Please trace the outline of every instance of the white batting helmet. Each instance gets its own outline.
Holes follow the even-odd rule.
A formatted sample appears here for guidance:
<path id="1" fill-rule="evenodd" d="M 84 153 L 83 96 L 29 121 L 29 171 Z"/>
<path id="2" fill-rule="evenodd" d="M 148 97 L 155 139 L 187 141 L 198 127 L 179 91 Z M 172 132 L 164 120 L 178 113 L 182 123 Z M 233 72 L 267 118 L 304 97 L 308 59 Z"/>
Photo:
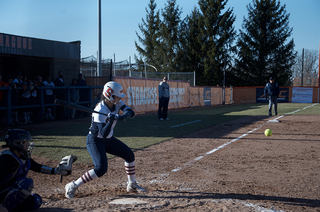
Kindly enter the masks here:
<path id="1" fill-rule="evenodd" d="M 110 81 L 104 85 L 103 94 L 108 100 L 115 104 L 119 103 L 116 101 L 115 100 L 113 96 L 117 96 L 121 98 L 126 96 L 125 95 L 123 92 L 123 88 L 122 85 L 116 82 L 112 81 Z"/>

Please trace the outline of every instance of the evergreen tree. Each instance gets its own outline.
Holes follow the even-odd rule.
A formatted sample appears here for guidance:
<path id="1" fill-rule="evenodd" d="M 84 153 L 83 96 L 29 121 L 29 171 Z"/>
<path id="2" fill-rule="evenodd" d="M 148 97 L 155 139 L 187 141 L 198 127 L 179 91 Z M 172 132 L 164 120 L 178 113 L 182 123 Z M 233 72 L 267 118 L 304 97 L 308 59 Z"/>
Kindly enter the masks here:
<path id="1" fill-rule="evenodd" d="M 294 64 L 294 60 L 296 55 L 294 51 L 294 42 L 292 38 L 288 43 L 284 43 L 290 38 L 293 29 L 289 27 L 289 14 L 286 13 L 285 6 L 280 6 L 280 1 L 274 0 L 253 0 L 253 2 L 247 6 L 248 14 L 248 18 L 244 18 L 244 22 L 240 31 L 240 36 L 237 42 L 238 50 L 238 57 L 235 62 L 233 85 L 239 85 L 243 86 L 248 85 L 255 85 L 262 86 L 267 82 L 270 76 L 274 76 L 280 85 L 289 85 L 292 74 L 291 68 Z"/>
<path id="2" fill-rule="evenodd" d="M 198 5 L 199 3 L 201 14 L 199 22 L 200 24 L 200 36 L 198 40 L 201 44 L 201 64 L 199 64 L 203 67 L 197 70 L 197 84 L 202 85 L 222 85 L 225 66 L 227 62 L 231 60 L 232 44 L 236 37 L 236 32 L 233 25 L 235 18 L 233 13 L 233 9 L 226 9 L 226 5 L 228 0 L 199 0 Z"/>
<path id="3" fill-rule="evenodd" d="M 177 63 L 176 58 L 178 50 L 179 42 L 179 26 L 181 21 L 180 17 L 182 12 L 176 4 L 176 0 L 168 0 L 166 4 L 164 10 L 163 8 L 161 13 L 163 18 L 160 29 L 161 38 L 160 41 L 161 57 L 163 58 L 162 71 L 167 72 L 173 72 L 177 71 L 176 69 Z"/>
<path id="4" fill-rule="evenodd" d="M 199 24 L 200 14 L 198 9 L 195 7 L 191 14 L 186 17 L 180 24 L 179 35 L 179 41 L 178 50 L 176 58 L 176 70 L 179 72 L 192 72 L 197 70 L 201 67 L 199 66 L 201 59 L 200 50 L 201 52 L 201 45 L 199 41 L 200 32 Z"/>
<path id="5" fill-rule="evenodd" d="M 160 15 L 159 11 L 156 11 L 156 6 L 155 0 L 150 0 L 150 3 L 148 4 L 148 8 L 146 8 L 147 15 L 146 16 L 146 21 L 142 18 L 142 24 L 139 24 L 139 28 L 143 36 L 141 36 L 136 32 L 138 39 L 142 46 L 139 46 L 137 42 L 135 42 L 135 45 L 140 57 L 135 55 L 135 59 L 137 63 L 142 65 L 145 62 L 156 67 L 158 70 L 161 66 L 162 62 L 160 55 L 160 51 L 159 46 L 160 36 L 159 32 L 160 28 Z"/>

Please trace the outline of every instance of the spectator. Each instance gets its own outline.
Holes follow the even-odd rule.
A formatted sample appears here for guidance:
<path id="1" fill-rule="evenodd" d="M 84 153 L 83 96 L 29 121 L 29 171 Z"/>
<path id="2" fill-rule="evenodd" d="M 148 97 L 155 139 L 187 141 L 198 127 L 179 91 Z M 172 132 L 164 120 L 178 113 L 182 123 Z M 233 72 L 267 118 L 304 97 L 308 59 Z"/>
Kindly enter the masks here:
<path id="1" fill-rule="evenodd" d="M 54 99 L 53 90 L 51 89 L 45 89 L 44 102 L 45 105 L 49 104 L 53 104 L 54 103 Z M 54 120 L 54 118 L 52 116 L 52 106 L 49 106 L 45 107 L 45 119 L 48 120 Z M 51 80 L 51 76 L 48 76 L 46 81 L 43 82 L 43 86 L 47 88 L 54 88 L 55 86 L 55 85 Z"/>
<path id="2" fill-rule="evenodd" d="M 38 75 L 36 77 L 38 80 L 38 86 L 43 86 L 43 81 L 42 76 Z"/>
<path id="3" fill-rule="evenodd" d="M 78 102 L 79 100 L 79 89 L 77 88 L 71 88 L 77 86 L 77 79 L 75 78 L 73 78 L 72 83 L 69 85 L 71 86 L 70 91 L 70 101 L 73 102 Z M 70 115 L 72 119 L 75 118 L 75 109 L 71 109 L 70 111 Z"/>
<path id="4" fill-rule="evenodd" d="M 40 103 L 38 92 L 39 92 L 39 80 L 38 76 L 33 79 L 33 84 L 34 88 L 31 92 L 30 103 L 32 105 L 39 105 Z M 32 109 L 31 107 L 32 117 L 33 117 L 32 122 L 38 122 L 41 120 L 39 119 L 40 115 L 39 112 L 38 107 L 33 107 Z"/>
<path id="5" fill-rule="evenodd" d="M 13 79 L 10 75 L 7 80 L 8 85 L 13 89 L 11 92 L 11 106 L 17 106 L 18 104 L 18 92 L 16 84 L 13 83 Z M 11 116 L 10 115 L 11 120 L 9 120 L 10 125 L 14 125 L 21 124 L 18 120 L 18 113 L 16 109 L 12 109 Z"/>
<path id="6" fill-rule="evenodd" d="M 20 71 L 17 75 L 17 77 L 11 82 L 15 84 L 17 96 L 16 101 L 16 105 L 14 106 L 21 106 L 21 98 L 23 90 L 22 88 L 24 81 L 22 80 L 23 78 L 22 74 Z M 14 124 L 18 125 L 23 124 L 20 121 L 19 116 L 20 118 L 21 109 L 15 109 L 13 115 L 13 120 Z"/>
<path id="7" fill-rule="evenodd" d="M 27 106 L 31 105 L 31 93 L 34 89 L 34 87 L 32 83 L 31 77 L 27 77 L 25 83 L 24 81 L 23 86 L 22 84 L 23 90 L 21 98 L 21 103 L 23 106 Z M 30 108 L 23 108 L 24 122 L 24 124 L 32 123 L 31 118 L 31 112 Z"/>
<path id="8" fill-rule="evenodd" d="M 61 71 L 58 72 L 58 76 L 54 81 L 54 83 L 55 87 L 64 87 L 65 85 L 63 77 L 63 72 Z M 60 120 L 65 118 L 65 108 L 62 106 L 56 106 L 56 112 L 55 110 L 56 119 L 60 119 Z M 65 101 L 66 97 L 66 91 L 63 89 L 56 89 L 55 92 L 55 98 L 58 99 Z"/>
<path id="9" fill-rule="evenodd" d="M 89 100 L 88 97 L 88 90 L 86 88 L 82 88 L 80 89 L 79 90 L 79 100 L 80 102 L 84 102 Z M 82 73 L 79 73 L 78 76 L 77 86 L 87 86 L 87 84 L 85 80 L 84 81 Z M 78 116 L 81 117 L 86 115 L 88 113 L 81 112 L 83 111 L 78 111 Z M 82 103 L 81 105 L 88 107 L 88 104 L 86 103 Z"/>
<path id="10" fill-rule="evenodd" d="M 0 126 L 3 127 L 6 125 L 6 110 L 0 110 Z M 4 93 L 1 89 L 0 91 L 0 107 L 5 107 L 5 102 Z M 8 87 L 9 85 L 2 80 L 2 75 L 0 75 L 0 87 Z"/>
<path id="11" fill-rule="evenodd" d="M 170 95 L 169 85 L 167 82 L 167 78 L 168 77 L 164 76 L 163 80 L 159 85 L 159 101 L 158 118 L 161 120 L 169 120 L 169 118 L 167 116 L 168 107 Z"/>

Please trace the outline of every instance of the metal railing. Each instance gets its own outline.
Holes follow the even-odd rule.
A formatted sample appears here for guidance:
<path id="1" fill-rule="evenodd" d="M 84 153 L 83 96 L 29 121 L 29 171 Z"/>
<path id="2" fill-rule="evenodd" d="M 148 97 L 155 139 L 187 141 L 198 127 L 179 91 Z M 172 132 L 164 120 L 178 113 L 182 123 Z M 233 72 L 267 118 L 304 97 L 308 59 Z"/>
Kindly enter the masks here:
<path id="1" fill-rule="evenodd" d="M 40 122 L 44 121 L 43 112 L 46 107 L 57 106 L 53 103 L 45 104 L 45 90 L 50 89 L 54 91 L 60 90 L 64 90 L 66 99 L 61 99 L 70 102 L 70 91 L 73 89 L 82 89 L 87 91 L 87 100 L 83 101 L 73 102 L 79 104 L 85 104 L 92 108 L 93 105 L 99 101 L 97 98 L 93 98 L 93 90 L 98 89 L 100 90 L 103 89 L 103 86 L 75 86 L 53 87 L 44 87 L 36 87 L 37 91 L 38 100 L 36 103 L 32 103 L 28 105 L 24 105 L 20 104 L 14 105 L 12 103 L 14 98 L 23 98 L 22 96 L 18 96 L 14 97 L 13 91 L 22 91 L 23 89 L 22 87 L 18 87 L 14 89 L 11 87 L 0 87 L 0 92 L 2 92 L 4 99 L 4 105 L 0 105 L 0 111 L 5 111 L 6 124 L 9 126 L 10 125 L 12 110 L 23 109 L 37 108 L 40 110 L 39 117 Z M 69 117 L 71 111 L 67 110 L 67 117 Z"/>

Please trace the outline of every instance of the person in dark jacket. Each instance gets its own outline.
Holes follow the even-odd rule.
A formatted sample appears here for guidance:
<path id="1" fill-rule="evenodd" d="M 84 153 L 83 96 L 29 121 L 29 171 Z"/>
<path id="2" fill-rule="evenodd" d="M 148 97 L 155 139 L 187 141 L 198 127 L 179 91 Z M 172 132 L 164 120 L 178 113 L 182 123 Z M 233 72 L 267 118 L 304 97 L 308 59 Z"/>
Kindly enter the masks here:
<path id="1" fill-rule="evenodd" d="M 158 114 L 158 118 L 161 120 L 169 120 L 169 118 L 167 116 L 168 108 L 170 97 L 170 92 L 169 85 L 167 82 L 167 78 L 165 75 L 162 82 L 161 81 L 158 87 L 159 95 L 159 103 Z"/>
<path id="2" fill-rule="evenodd" d="M 56 112 L 55 110 L 56 119 L 61 120 L 66 118 L 65 108 L 62 106 L 56 106 Z M 61 71 L 58 72 L 58 76 L 54 81 L 54 83 L 55 87 L 65 87 L 65 83 L 63 77 L 63 72 Z M 66 93 L 67 93 L 66 89 L 56 89 L 55 92 L 55 98 L 61 100 L 65 101 L 66 99 Z"/>
<path id="3" fill-rule="evenodd" d="M 21 129 L 9 129 L 6 134 L 5 139 L 6 144 L 5 146 L 10 148 L 0 152 L 0 212 L 22 211 L 35 210 L 41 207 L 42 199 L 40 195 L 32 192 L 33 188 L 33 180 L 27 177 L 29 170 L 45 174 L 51 174 L 68 175 L 72 173 L 62 169 L 60 165 L 54 168 L 39 164 L 31 158 L 32 144 L 28 143 L 32 139 L 30 133 Z"/>
<path id="4" fill-rule="evenodd" d="M 269 116 L 272 116 L 272 105 L 274 105 L 274 111 L 276 116 L 277 114 L 277 99 L 279 95 L 279 87 L 278 83 L 275 82 L 275 78 L 274 77 L 270 77 L 269 81 L 266 85 L 264 89 L 264 94 L 267 101 L 268 96 L 269 98 L 269 108 L 268 110 Z"/>
<path id="5" fill-rule="evenodd" d="M 80 88 L 79 91 L 79 102 L 84 102 L 89 101 L 89 94 L 88 96 L 89 90 L 85 88 Z M 77 86 L 87 86 L 87 82 L 83 79 L 83 74 L 81 73 L 78 74 Z M 77 116 L 81 117 L 86 116 L 89 114 L 81 111 L 77 111 Z M 80 105 L 87 107 L 89 107 L 89 104 L 87 103 L 81 103 Z"/>

